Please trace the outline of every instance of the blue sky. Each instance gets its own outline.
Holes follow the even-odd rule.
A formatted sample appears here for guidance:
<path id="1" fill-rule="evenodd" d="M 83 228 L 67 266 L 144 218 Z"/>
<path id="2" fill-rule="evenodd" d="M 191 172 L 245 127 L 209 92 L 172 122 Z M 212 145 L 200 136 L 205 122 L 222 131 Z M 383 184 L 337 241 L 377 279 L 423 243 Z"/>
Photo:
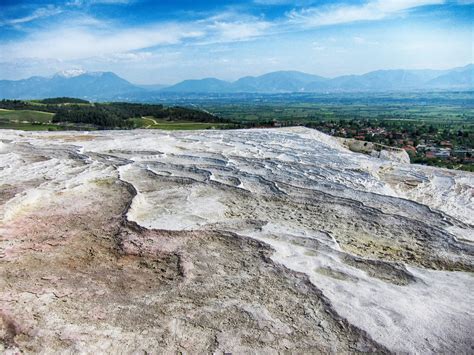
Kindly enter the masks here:
<path id="1" fill-rule="evenodd" d="M 441 69 L 465 65 L 473 62 L 474 40 L 473 28 L 474 14 L 474 0 L 355 0 L 351 1 L 275 0 L 218 1 L 180 0 L 157 1 L 145 0 L 101 0 L 37 1 L 0 0 L 0 79 L 18 79 L 36 75 L 46 76 L 62 70 L 77 69 L 92 71 L 112 71 L 136 84 L 173 83 L 184 79 L 210 77 L 233 80 L 246 75 L 257 75 L 276 70 L 298 70 L 330 77 L 346 74 L 359 74 L 373 70 L 400 68 L 413 69 L 426 68 Z"/>

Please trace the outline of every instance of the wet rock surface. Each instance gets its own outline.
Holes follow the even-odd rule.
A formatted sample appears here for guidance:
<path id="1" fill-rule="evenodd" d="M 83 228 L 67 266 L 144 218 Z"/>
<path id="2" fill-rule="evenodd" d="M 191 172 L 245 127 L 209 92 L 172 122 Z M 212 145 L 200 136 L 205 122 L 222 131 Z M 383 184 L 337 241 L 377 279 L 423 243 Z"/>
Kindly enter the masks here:
<path id="1" fill-rule="evenodd" d="M 212 132 L 111 132 L 89 135 L 70 133 L 60 135 L 12 132 L 3 133 L 0 155 L 0 347 L 7 352 L 119 352 L 250 353 L 303 352 L 469 352 L 473 350 L 473 245 L 467 236 L 472 233 L 472 174 L 396 164 L 346 151 L 328 136 L 305 129 Z M 445 204 L 441 206 L 439 194 L 444 196 Z"/>

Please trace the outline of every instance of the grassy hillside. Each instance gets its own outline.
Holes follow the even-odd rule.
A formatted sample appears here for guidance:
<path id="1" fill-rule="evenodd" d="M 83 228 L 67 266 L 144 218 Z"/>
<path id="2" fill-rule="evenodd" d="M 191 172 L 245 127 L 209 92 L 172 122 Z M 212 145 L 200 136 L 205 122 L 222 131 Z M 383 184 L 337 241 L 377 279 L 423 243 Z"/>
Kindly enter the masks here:
<path id="1" fill-rule="evenodd" d="M 0 128 L 10 128 L 30 130 L 60 130 L 127 129 L 139 128 L 173 130 L 209 129 L 216 128 L 230 128 L 234 126 L 230 122 L 208 112 L 196 109 L 176 106 L 166 107 L 162 105 L 126 103 L 122 102 L 102 103 L 89 103 L 83 100 L 77 100 L 69 98 L 56 98 L 39 101 L 0 100 Z"/>
<path id="2" fill-rule="evenodd" d="M 30 110 L 12 110 L 0 109 L 0 121 L 21 122 L 27 122 L 34 123 L 32 122 L 46 123 L 50 123 L 54 115 L 53 113 Z"/>

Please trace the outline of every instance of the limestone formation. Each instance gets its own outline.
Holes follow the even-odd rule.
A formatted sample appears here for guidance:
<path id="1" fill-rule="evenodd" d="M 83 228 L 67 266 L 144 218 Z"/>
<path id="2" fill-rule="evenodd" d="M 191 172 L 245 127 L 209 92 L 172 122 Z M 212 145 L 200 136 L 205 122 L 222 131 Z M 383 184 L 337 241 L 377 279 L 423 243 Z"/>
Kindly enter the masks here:
<path id="1" fill-rule="evenodd" d="M 349 151 L 332 138 L 307 128 L 260 130 L 175 132 L 133 131 L 45 133 L 9 131 L 0 132 L 0 350 L 5 353 L 70 352 L 103 353 L 346 353 L 350 352 L 469 353 L 473 351 L 474 290 L 473 199 L 474 174 L 399 163 Z"/>

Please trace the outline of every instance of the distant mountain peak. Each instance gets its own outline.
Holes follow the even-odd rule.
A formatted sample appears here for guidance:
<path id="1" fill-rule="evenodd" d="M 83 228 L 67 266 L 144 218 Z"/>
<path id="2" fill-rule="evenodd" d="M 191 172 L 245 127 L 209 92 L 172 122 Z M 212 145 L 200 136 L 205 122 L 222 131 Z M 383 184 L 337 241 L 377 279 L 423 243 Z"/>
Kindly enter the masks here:
<path id="1" fill-rule="evenodd" d="M 140 89 L 124 79 L 111 72 L 89 72 L 79 69 L 72 69 L 59 72 L 50 77 L 34 77 L 17 81 L 0 81 L 0 98 L 32 99 L 36 99 L 52 97 L 70 97 L 81 98 L 89 100 L 103 100 L 125 95 L 139 91 L 145 91 L 145 89 Z"/>

